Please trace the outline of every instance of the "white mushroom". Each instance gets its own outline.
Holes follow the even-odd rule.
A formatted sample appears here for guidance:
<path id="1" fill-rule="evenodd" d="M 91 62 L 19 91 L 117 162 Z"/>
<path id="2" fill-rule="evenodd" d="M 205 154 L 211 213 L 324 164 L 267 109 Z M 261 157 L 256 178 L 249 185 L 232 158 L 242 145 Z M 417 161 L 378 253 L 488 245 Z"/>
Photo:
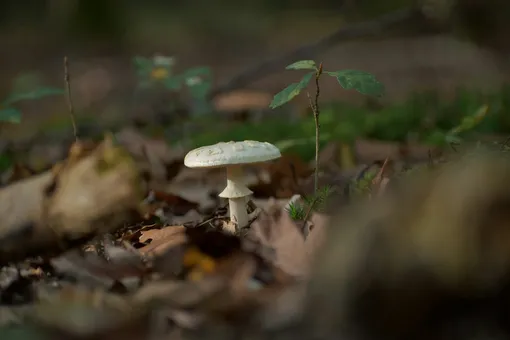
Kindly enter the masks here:
<path id="1" fill-rule="evenodd" d="M 266 142 L 250 141 L 244 141 L 236 142 L 232 141 L 230 142 L 223 142 L 208 146 L 198 148 L 191 151 L 185 156 L 184 165 L 190 168 L 207 168 L 226 167 L 227 173 L 227 186 L 218 196 L 229 199 L 229 208 L 231 221 L 237 224 L 238 229 L 242 228 L 247 226 L 249 221 L 246 204 L 246 197 L 253 193 L 243 182 L 243 174 L 242 165 L 244 164 L 264 162 L 282 157 L 278 147 Z"/>

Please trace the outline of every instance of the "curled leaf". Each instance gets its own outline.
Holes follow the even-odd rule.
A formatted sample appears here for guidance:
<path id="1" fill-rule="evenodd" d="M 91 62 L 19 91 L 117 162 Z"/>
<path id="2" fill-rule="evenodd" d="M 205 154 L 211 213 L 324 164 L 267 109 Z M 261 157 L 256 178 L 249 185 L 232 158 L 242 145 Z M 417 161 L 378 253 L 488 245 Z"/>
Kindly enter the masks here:
<path id="1" fill-rule="evenodd" d="M 311 60 L 303 60 L 292 63 L 285 68 L 287 69 L 291 69 L 296 70 L 305 69 L 316 70 L 316 65 L 315 61 Z"/>

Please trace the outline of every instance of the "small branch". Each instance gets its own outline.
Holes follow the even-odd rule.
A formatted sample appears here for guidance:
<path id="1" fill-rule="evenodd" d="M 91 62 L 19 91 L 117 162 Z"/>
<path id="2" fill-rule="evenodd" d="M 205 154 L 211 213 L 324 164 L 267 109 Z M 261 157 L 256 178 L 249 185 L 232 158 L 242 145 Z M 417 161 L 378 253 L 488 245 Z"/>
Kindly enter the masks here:
<path id="1" fill-rule="evenodd" d="M 363 38 L 371 36 L 376 36 L 389 29 L 421 15 L 419 9 L 412 7 L 411 8 L 401 9 L 382 16 L 377 19 L 354 24 L 340 28 L 331 34 L 315 42 L 300 47 L 285 54 L 262 62 L 241 72 L 225 83 L 212 91 L 209 95 L 211 99 L 220 94 L 244 87 L 273 73 L 281 71 L 282 68 L 296 60 L 305 59 L 313 59 L 315 55 L 328 49 L 341 42 L 356 38 Z"/>
<path id="2" fill-rule="evenodd" d="M 75 138 L 75 141 L 78 142 L 78 138 L 77 127 L 75 119 L 73 101 L 72 103 L 71 88 L 70 84 L 69 65 L 68 58 L 66 55 L 64 58 L 64 71 L 65 75 L 64 78 L 66 86 L 67 94 L 67 99 L 71 121 L 73 129 L 73 133 Z"/>

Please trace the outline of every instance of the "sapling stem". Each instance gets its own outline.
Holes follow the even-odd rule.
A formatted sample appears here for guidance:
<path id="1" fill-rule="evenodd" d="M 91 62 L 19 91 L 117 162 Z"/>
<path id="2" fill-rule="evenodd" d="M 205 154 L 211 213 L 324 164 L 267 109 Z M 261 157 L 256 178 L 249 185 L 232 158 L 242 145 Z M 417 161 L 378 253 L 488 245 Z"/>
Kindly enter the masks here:
<path id="1" fill-rule="evenodd" d="M 64 58 L 64 80 L 66 85 L 67 101 L 68 101 L 69 113 L 73 129 L 73 133 L 76 143 L 78 140 L 78 134 L 76 122 L 74 112 L 74 108 L 72 100 L 70 81 L 69 67 L 69 63 L 68 58 L 66 55 Z"/>
<path id="2" fill-rule="evenodd" d="M 320 94 L 320 90 L 319 79 L 322 73 L 323 67 L 322 62 L 316 72 L 315 79 L 316 90 L 313 102 L 308 91 L 307 93 L 310 107 L 313 113 L 315 124 L 315 160 L 314 183 L 314 194 L 317 194 L 319 181 L 319 160 L 320 138 L 320 125 L 319 121 L 320 111 L 318 101 Z"/>

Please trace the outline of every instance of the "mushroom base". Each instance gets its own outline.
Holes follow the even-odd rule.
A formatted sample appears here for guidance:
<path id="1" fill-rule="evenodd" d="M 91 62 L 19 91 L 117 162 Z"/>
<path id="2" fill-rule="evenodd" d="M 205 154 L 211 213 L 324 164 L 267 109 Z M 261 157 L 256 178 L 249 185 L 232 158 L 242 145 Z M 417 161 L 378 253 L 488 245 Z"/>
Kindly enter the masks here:
<path id="1" fill-rule="evenodd" d="M 247 213 L 246 197 L 242 197 L 238 198 L 229 198 L 229 209 L 232 223 L 233 221 L 236 225 L 236 230 L 238 231 L 242 228 L 247 226 L 249 222 L 249 217 Z"/>

